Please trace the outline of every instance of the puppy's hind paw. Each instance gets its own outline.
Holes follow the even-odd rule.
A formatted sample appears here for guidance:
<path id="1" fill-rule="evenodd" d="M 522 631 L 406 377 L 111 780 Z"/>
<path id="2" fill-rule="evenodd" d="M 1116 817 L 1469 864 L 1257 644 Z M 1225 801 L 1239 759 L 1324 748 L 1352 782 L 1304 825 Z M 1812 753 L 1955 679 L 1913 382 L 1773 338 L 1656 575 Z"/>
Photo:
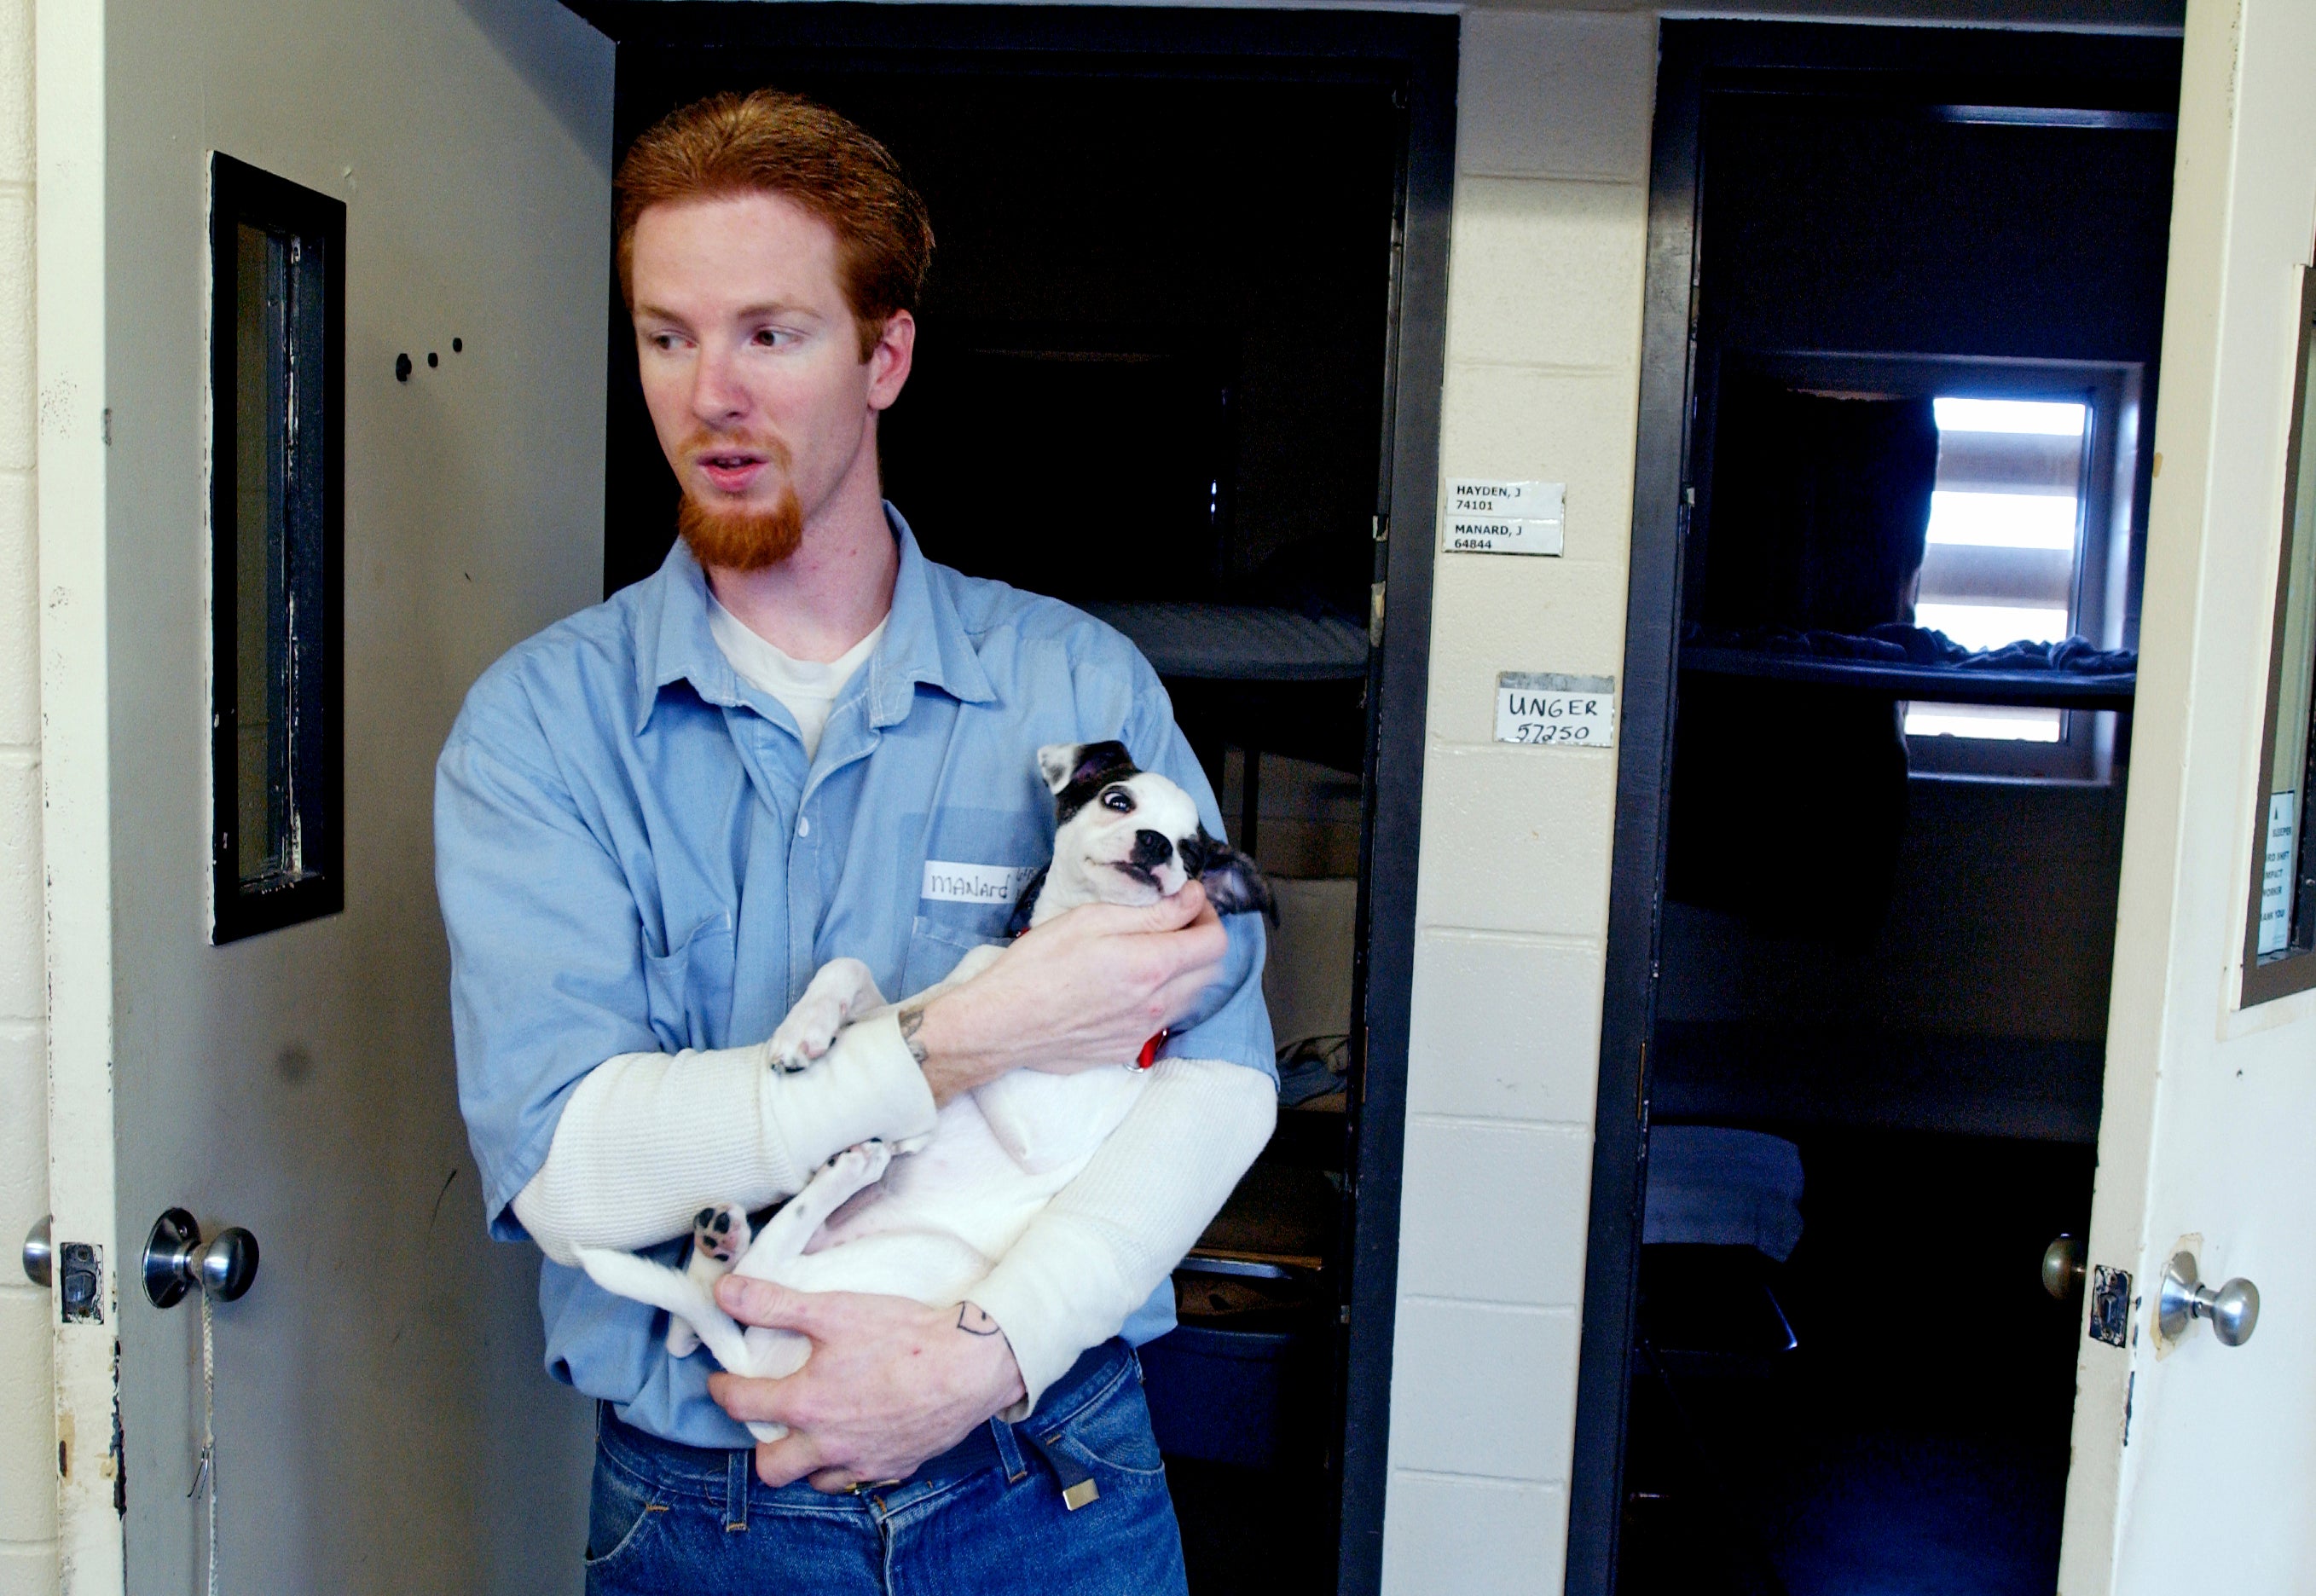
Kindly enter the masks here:
<path id="1" fill-rule="evenodd" d="M 823 1167 L 838 1185 L 853 1190 L 867 1186 L 881 1177 L 894 1156 L 894 1148 L 879 1137 L 846 1148 L 831 1157 Z"/>
<path id="2" fill-rule="evenodd" d="M 745 1210 L 736 1202 L 726 1202 L 704 1208 L 694 1217 L 691 1263 L 689 1271 L 696 1278 L 712 1278 L 728 1271 L 746 1250 L 753 1237 Z"/>

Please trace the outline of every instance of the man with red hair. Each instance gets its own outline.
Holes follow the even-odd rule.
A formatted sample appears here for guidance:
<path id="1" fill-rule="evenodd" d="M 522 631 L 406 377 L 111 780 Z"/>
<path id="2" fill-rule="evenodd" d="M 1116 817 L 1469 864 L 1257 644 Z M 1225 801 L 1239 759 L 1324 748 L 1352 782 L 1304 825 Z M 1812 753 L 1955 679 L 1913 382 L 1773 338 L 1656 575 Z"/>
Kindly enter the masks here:
<path id="1" fill-rule="evenodd" d="M 1221 820 L 1154 672 L 1123 638 L 1071 607 L 930 563 L 879 489 L 876 425 L 906 383 L 933 235 L 922 205 L 884 148 L 842 117 L 795 97 L 762 92 L 686 107 L 637 140 L 617 182 L 618 256 L 654 428 L 682 488 L 679 540 L 658 573 L 520 645 L 477 681 L 438 768 L 437 877 L 450 938 L 460 1093 L 495 1235 L 539 1243 L 548 1368 L 602 1404 L 588 1550 L 590 1591 L 1154 1592 L 1182 1588 L 1180 1547 L 1131 1346 L 1171 1326 L 1171 1271 L 1269 1137 L 1276 1095 L 1255 917 L 1222 925 L 1194 885 L 1146 910 L 1088 905 L 1021 937 L 984 973 L 929 1003 L 845 1030 L 823 1060 L 796 1075 L 769 1068 L 763 1042 L 822 962 L 860 957 L 887 991 L 921 992 L 1002 930 L 1014 890 L 1051 852 L 1053 813 L 1030 758 L 1041 744 L 1114 740 L 1192 793 L 1215 833 Z M 678 1252 L 702 1203 L 772 1204 L 843 1146 L 925 1132 L 939 1104 L 1013 1068 L 1130 1058 L 1160 1029 L 1171 1038 L 1133 1114 L 964 1304 L 791 1290 L 727 1277 L 718 1299 L 740 1320 L 806 1333 L 814 1355 L 787 1379 L 740 1379 L 667 1349 L 652 1310 L 602 1292 L 570 1264 L 581 1245 Z M 753 1449 L 743 1420 L 788 1424 L 787 1439 Z"/>

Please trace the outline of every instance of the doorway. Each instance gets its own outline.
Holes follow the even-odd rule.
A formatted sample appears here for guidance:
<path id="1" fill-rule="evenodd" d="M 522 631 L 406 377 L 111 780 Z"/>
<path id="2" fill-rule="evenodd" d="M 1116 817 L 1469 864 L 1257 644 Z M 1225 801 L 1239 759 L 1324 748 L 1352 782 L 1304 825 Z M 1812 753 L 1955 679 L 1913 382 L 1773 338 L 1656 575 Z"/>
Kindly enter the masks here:
<path id="1" fill-rule="evenodd" d="M 1264 984 L 1280 1050 L 1281 1116 L 1273 1141 L 1174 1279 L 1180 1327 L 1142 1351 L 1195 1592 L 1364 1591 L 1377 1588 L 1430 581 L 1429 537 L 1392 538 L 1393 524 L 1429 529 L 1436 462 L 1456 39 L 1452 19 L 1147 12 L 1078 14 L 970 8 L 576 6 L 619 41 L 614 155 L 666 111 L 717 90 L 778 86 L 828 102 L 886 142 L 927 200 L 940 240 L 910 385 L 880 430 L 886 490 L 931 558 L 1077 603 L 1133 638 L 1160 672 L 1236 843 L 1255 854 L 1281 898 Z M 674 492 L 637 389 L 632 333 L 613 294 L 603 572 L 607 591 L 655 570 L 672 539 Z"/>
<path id="2" fill-rule="evenodd" d="M 1663 30 L 1624 728 L 1568 1568 L 1571 1592 L 2049 1592 L 2056 1578 L 2078 1335 L 2102 1330 L 2080 1270 L 2095 1165 L 2169 225 L 2178 47 L 2165 40 L 1679 22 Z"/>

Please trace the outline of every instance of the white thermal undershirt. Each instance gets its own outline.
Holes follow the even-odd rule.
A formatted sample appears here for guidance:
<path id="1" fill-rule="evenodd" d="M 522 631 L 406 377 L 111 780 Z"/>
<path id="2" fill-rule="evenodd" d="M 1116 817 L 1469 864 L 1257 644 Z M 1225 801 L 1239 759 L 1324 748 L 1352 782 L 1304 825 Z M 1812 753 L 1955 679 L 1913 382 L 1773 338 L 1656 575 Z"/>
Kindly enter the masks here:
<path id="1" fill-rule="evenodd" d="M 885 631 L 890 616 L 835 661 L 824 663 L 795 659 L 746 626 L 710 594 L 708 620 L 712 636 L 734 670 L 745 681 L 779 700 L 796 719 L 807 762 L 815 756 L 836 698 L 872 653 Z"/>

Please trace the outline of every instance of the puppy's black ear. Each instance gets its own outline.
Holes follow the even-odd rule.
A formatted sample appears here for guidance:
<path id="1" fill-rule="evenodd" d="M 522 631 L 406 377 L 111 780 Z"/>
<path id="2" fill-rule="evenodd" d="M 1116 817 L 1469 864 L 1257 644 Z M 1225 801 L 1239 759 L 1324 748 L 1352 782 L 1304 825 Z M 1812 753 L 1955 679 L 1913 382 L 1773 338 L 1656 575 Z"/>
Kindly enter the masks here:
<path id="1" fill-rule="evenodd" d="M 1132 775 L 1136 769 L 1124 743 L 1114 740 L 1092 743 L 1047 745 L 1038 749 L 1037 758 L 1039 770 L 1050 791 L 1058 795 L 1073 785 L 1081 785 Z"/>
<path id="2" fill-rule="evenodd" d="M 1218 915 L 1260 911 L 1274 927 L 1278 918 L 1274 898 L 1267 882 L 1251 857 L 1207 834 L 1201 827 L 1195 842 L 1199 863 L 1196 874 Z"/>

